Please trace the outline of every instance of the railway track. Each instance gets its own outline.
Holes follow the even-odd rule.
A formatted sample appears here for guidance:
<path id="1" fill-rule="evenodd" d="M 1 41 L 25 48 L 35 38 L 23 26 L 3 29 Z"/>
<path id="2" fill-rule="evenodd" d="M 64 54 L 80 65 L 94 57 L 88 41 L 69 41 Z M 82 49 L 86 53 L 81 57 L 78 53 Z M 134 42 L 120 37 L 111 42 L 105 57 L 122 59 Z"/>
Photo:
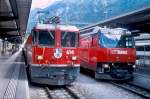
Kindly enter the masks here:
<path id="1" fill-rule="evenodd" d="M 150 99 L 150 90 L 148 90 L 144 88 L 138 86 L 131 83 L 122 83 L 110 82 L 113 84 L 124 89 L 132 92 L 136 94 L 141 96 L 142 97 L 147 98 L 145 99 Z"/>
<path id="2" fill-rule="evenodd" d="M 48 98 L 53 99 L 85 99 L 75 88 L 71 87 L 56 88 L 45 87 L 45 90 L 48 96 Z"/>

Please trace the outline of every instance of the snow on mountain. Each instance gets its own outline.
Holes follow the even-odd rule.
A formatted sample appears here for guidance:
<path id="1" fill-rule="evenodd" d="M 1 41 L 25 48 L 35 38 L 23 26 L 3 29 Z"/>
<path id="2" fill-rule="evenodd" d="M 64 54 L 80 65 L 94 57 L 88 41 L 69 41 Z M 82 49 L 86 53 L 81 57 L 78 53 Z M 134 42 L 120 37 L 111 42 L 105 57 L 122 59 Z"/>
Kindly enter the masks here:
<path id="1" fill-rule="evenodd" d="M 37 9 L 31 10 L 30 15 L 28 22 L 28 31 L 30 31 L 39 19 L 46 20 L 53 16 L 59 16 L 62 23 L 68 22 L 66 23 L 70 24 L 74 24 L 78 26 L 83 26 L 95 23 L 96 22 L 104 20 L 108 18 L 112 17 L 138 9 L 150 5 L 150 0 L 56 0 L 56 2 L 43 9 L 35 8 Z M 44 13 L 38 13 L 39 11 L 42 12 L 46 12 Z"/>

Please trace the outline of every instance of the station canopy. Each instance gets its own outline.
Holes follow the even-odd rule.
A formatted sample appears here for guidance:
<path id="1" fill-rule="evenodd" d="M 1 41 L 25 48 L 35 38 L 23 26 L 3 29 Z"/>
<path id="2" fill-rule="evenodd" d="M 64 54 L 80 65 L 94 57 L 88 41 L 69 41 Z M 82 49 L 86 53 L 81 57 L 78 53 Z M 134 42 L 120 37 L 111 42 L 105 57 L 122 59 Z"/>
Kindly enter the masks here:
<path id="1" fill-rule="evenodd" d="M 138 36 L 139 34 L 150 33 L 150 27 L 149 29 L 150 25 L 150 6 L 149 6 L 147 7 L 146 7 L 130 12 L 124 14 L 108 19 L 101 21 L 86 27 L 83 28 L 85 29 L 91 27 L 97 26 L 101 26 L 101 27 L 105 26 L 113 28 L 121 27 L 122 28 L 126 28 L 130 30 L 134 36 Z"/>
<path id="2" fill-rule="evenodd" d="M 12 42 L 17 43 L 21 42 L 21 35 L 26 31 L 28 19 L 31 6 L 31 1 L 33 0 L 0 0 L 0 37 L 1 39 L 6 38 L 7 38 L 8 41 Z"/>

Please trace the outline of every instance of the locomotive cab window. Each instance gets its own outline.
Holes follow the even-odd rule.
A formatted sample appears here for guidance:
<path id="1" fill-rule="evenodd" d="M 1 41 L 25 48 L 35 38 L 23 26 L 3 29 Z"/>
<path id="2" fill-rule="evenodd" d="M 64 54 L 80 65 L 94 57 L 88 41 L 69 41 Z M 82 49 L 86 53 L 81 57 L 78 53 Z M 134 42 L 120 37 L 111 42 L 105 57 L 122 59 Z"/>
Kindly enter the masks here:
<path id="1" fill-rule="evenodd" d="M 134 46 L 133 37 L 130 35 L 126 35 L 125 36 L 124 31 L 114 31 L 110 30 L 112 31 L 100 31 L 99 34 L 99 43 L 101 47 L 112 48 L 133 48 Z"/>
<path id="2" fill-rule="evenodd" d="M 33 44 L 36 44 L 36 36 L 37 38 L 36 34 L 37 36 L 36 31 L 33 30 L 32 33 L 32 38 Z"/>
<path id="3" fill-rule="evenodd" d="M 133 48 L 134 46 L 134 40 L 132 36 L 131 35 L 127 35 L 126 37 L 125 35 L 126 47 L 129 48 Z"/>
<path id="4" fill-rule="evenodd" d="M 38 38 L 39 44 L 45 46 L 55 46 L 55 32 L 53 31 L 43 30 L 37 31 L 39 32 L 38 35 L 39 33 Z"/>
<path id="5" fill-rule="evenodd" d="M 78 46 L 78 34 L 74 32 L 61 32 L 61 46 L 64 47 L 74 47 Z"/>

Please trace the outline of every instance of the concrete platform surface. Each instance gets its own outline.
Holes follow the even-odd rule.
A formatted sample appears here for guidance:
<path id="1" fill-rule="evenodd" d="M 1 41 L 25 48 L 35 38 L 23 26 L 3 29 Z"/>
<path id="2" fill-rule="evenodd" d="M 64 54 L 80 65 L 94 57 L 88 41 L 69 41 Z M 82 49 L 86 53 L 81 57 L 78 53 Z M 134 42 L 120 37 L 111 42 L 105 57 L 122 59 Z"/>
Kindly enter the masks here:
<path id="1" fill-rule="evenodd" d="M 24 62 L 22 62 L 21 53 L 19 52 L 15 53 L 14 55 L 10 56 L 8 55 L 4 56 L 0 56 L 0 99 L 29 99 L 29 89 L 26 73 L 25 69 Z"/>

